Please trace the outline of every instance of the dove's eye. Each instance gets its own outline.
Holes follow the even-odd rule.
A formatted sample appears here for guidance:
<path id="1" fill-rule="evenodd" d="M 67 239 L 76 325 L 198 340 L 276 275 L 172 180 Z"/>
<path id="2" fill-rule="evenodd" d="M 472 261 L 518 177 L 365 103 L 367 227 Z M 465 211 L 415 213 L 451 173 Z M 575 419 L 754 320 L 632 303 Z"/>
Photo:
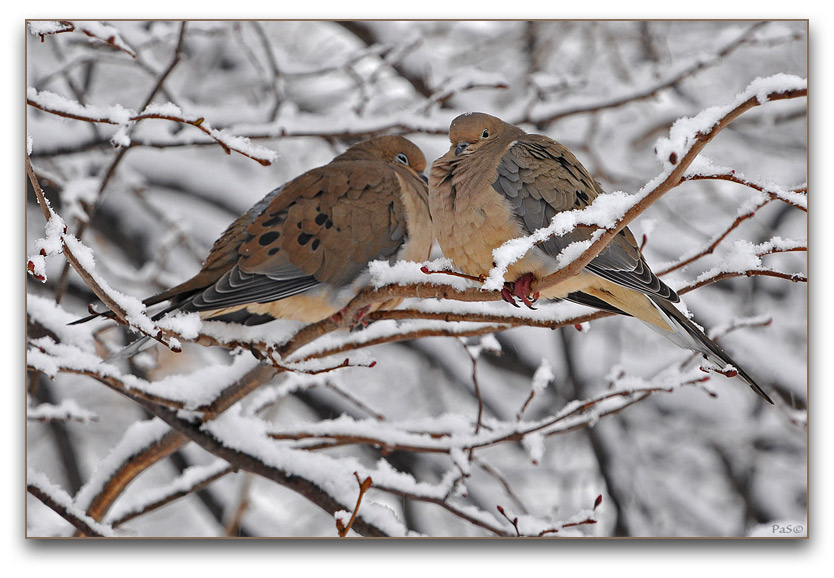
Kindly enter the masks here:
<path id="1" fill-rule="evenodd" d="M 484 129 L 481 136 L 482 139 L 485 139 L 489 137 L 489 131 L 486 129 Z"/>
<path id="2" fill-rule="evenodd" d="M 410 164 L 406 155 L 402 153 L 398 153 L 395 158 L 396 161 L 407 166 Z"/>

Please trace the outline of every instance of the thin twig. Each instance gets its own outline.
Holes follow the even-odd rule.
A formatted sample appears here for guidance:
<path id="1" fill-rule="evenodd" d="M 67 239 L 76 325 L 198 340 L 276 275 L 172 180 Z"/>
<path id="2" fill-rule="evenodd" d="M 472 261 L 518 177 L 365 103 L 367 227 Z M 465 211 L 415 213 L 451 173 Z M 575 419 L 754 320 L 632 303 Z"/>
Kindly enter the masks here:
<path id="1" fill-rule="evenodd" d="M 360 480 L 358 473 L 354 472 L 354 476 L 355 476 L 359 485 L 359 492 L 356 503 L 351 516 L 347 524 L 342 523 L 341 519 L 337 519 L 337 529 L 339 537 L 345 537 L 355 523 L 362 500 L 365 494 L 370 488 L 372 484 L 372 478 L 367 476 L 364 480 Z"/>
<path id="2" fill-rule="evenodd" d="M 93 276 L 81 263 L 67 244 L 66 230 L 60 236 L 62 252 L 68 264 L 72 267 L 85 283 L 96 295 L 118 318 L 122 323 L 127 323 L 128 313 L 99 283 Z M 30 161 L 27 156 L 26 163 L 27 173 L 37 198 L 47 222 L 51 220 L 55 214 L 44 194 Z M 163 331 L 154 325 L 144 329 L 134 327 L 139 331 L 172 349 L 176 349 L 177 345 L 164 335 Z"/>
<path id="3" fill-rule="evenodd" d="M 584 105 L 558 111 L 540 117 L 534 116 L 527 120 L 540 127 L 570 116 L 614 109 L 631 103 L 652 98 L 662 91 L 676 86 L 685 79 L 715 64 L 720 62 L 749 39 L 759 29 L 768 23 L 760 22 L 753 25 L 709 59 L 700 58 L 692 65 L 682 70 L 673 76 L 645 89 L 613 99 L 588 105 Z"/>
<path id="4" fill-rule="evenodd" d="M 114 528 L 118 527 L 132 520 L 157 510 L 181 498 L 192 494 L 206 487 L 215 481 L 234 471 L 234 466 L 229 466 L 207 477 L 197 480 L 187 488 L 175 490 L 143 505 L 142 507 L 126 513 L 118 518 L 112 520 L 108 520 Z"/>
<path id="5" fill-rule="evenodd" d="M 472 365 L 472 380 L 475 394 L 477 401 L 477 412 L 474 432 L 476 436 L 481 432 L 484 407 L 483 399 L 481 394 L 479 381 L 477 376 L 478 360 L 478 356 L 474 354 L 465 343 L 463 343 L 464 349 L 469 357 Z M 469 460 L 472 461 L 474 457 L 474 447 L 469 449 Z"/>

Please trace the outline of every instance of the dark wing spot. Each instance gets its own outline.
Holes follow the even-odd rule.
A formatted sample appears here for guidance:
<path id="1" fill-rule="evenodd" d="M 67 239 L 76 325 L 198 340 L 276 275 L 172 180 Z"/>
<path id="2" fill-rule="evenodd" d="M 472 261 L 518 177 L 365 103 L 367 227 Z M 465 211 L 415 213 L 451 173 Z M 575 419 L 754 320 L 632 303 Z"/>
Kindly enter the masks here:
<path id="1" fill-rule="evenodd" d="M 260 225 L 266 228 L 271 227 L 280 224 L 283 220 L 283 215 L 279 214 L 275 216 L 264 222 Z"/>
<path id="2" fill-rule="evenodd" d="M 317 250 L 320 244 L 320 240 L 318 239 L 314 239 L 312 244 L 311 247 L 313 251 Z"/>
<path id="3" fill-rule="evenodd" d="M 316 215 L 315 219 L 315 223 L 320 226 L 324 224 L 328 219 L 327 215 L 323 213 L 320 213 Z"/>
<path id="4" fill-rule="evenodd" d="M 258 243 L 262 246 L 267 246 L 271 244 L 280 237 L 280 233 L 273 231 L 269 231 L 259 236 Z"/>
<path id="5" fill-rule="evenodd" d="M 280 248 L 278 247 L 274 247 L 268 250 L 268 255 L 271 256 L 275 255 L 276 254 L 280 251 Z"/>
<path id="6" fill-rule="evenodd" d="M 300 233 L 297 239 L 299 245 L 303 246 L 307 244 L 310 240 L 312 236 L 306 233 Z"/>
<path id="7" fill-rule="evenodd" d="M 328 218 L 325 223 L 325 228 L 328 229 L 332 228 L 334 224 L 333 221 Z"/>

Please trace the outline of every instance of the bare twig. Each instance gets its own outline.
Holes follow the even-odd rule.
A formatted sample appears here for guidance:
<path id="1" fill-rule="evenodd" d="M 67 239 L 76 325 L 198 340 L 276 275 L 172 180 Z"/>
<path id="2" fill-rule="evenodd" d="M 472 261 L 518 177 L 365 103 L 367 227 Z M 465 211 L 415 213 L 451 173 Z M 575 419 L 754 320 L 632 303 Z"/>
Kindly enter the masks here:
<path id="1" fill-rule="evenodd" d="M 240 484 L 238 505 L 233 514 L 230 518 L 225 527 L 226 536 L 237 536 L 241 528 L 241 523 L 244 515 L 250 504 L 249 495 L 250 494 L 254 478 L 251 474 L 244 474 L 243 479 Z"/>
<path id="2" fill-rule="evenodd" d="M 474 432 L 476 436 L 480 433 L 482 425 L 483 414 L 484 408 L 484 404 L 480 389 L 480 386 L 477 374 L 478 364 L 478 355 L 472 352 L 468 346 L 464 343 L 463 344 L 466 352 L 470 359 L 472 367 L 472 371 L 471 373 L 475 396 L 477 400 L 477 412 Z M 469 460 L 472 461 L 474 457 L 474 447 L 469 449 Z"/>
<path id="3" fill-rule="evenodd" d="M 369 490 L 372 484 L 372 480 L 371 477 L 367 477 L 363 480 L 360 479 L 358 473 L 354 472 L 354 476 L 355 476 L 359 485 L 359 492 L 356 503 L 351 516 L 347 524 L 344 524 L 341 519 L 337 519 L 337 528 L 339 537 L 345 537 L 352 527 L 356 520 L 359 508 L 365 493 Z"/>
<path id="4" fill-rule="evenodd" d="M 351 403 L 378 421 L 385 421 L 385 416 L 381 413 L 376 411 L 347 391 L 343 388 L 337 385 L 332 380 L 328 380 L 325 384 L 325 387 Z"/>
<path id="5" fill-rule="evenodd" d="M 674 75 L 642 90 L 612 99 L 588 105 L 577 106 L 573 108 L 565 109 L 539 116 L 534 115 L 528 121 L 540 127 L 564 118 L 580 114 L 594 113 L 603 110 L 610 110 L 631 103 L 652 98 L 662 91 L 676 86 L 686 79 L 705 69 L 722 61 L 730 54 L 752 37 L 767 22 L 759 22 L 752 25 L 732 42 L 726 45 L 711 58 L 700 58 L 693 64 Z"/>
<path id="6" fill-rule="evenodd" d="M 516 516 L 512 518 L 506 513 L 504 508 L 500 505 L 495 506 L 499 512 L 513 527 L 517 537 L 521 536 L 518 526 L 519 518 Z"/>
<path id="7" fill-rule="evenodd" d="M 357 37 L 369 47 L 382 43 L 371 25 L 367 23 L 356 21 L 337 21 L 336 23 Z M 412 73 L 408 68 L 396 62 L 392 67 L 403 79 L 410 83 L 417 93 L 429 99 L 434 92 L 424 76 Z"/>

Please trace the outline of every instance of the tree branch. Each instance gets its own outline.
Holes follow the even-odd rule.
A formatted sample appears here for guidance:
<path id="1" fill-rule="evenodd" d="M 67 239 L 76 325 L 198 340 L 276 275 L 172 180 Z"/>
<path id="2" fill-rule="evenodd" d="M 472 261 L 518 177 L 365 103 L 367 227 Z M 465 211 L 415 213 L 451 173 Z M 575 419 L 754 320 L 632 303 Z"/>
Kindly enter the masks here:
<path id="1" fill-rule="evenodd" d="M 580 256 L 561 269 L 533 283 L 531 290 L 535 292 L 554 286 L 576 275 L 598 255 L 616 235 L 645 210 L 669 191 L 682 182 L 686 170 L 706 145 L 723 129 L 745 112 L 765 102 L 803 97 L 807 96 L 807 89 L 772 90 L 765 94 L 752 96 L 735 106 L 726 113 L 709 128 L 694 135 L 688 144 L 688 148 L 679 155 L 675 153 L 670 154 L 669 162 L 674 168 L 661 177 L 661 182 L 645 192 L 640 193 L 631 207 L 617 220 L 615 225 L 606 229 Z"/>

